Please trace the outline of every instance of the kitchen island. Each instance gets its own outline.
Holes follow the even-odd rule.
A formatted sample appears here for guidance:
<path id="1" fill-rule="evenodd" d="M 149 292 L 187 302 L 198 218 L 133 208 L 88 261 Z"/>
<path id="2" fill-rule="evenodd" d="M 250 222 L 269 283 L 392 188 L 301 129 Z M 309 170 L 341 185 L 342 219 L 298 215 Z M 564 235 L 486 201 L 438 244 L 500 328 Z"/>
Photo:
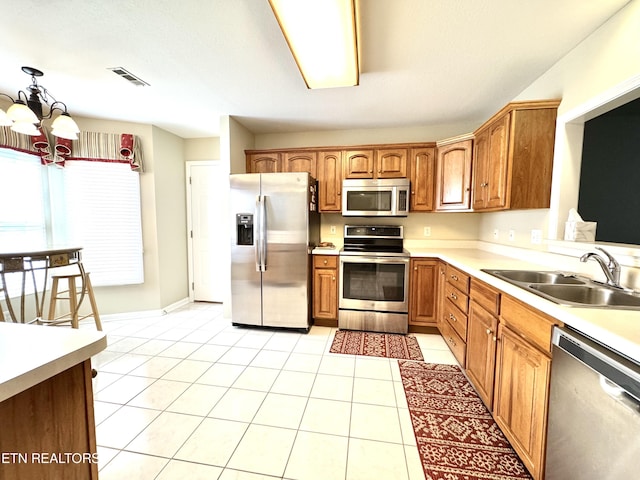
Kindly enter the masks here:
<path id="1" fill-rule="evenodd" d="M 4 480 L 32 479 L 97 479 L 98 472 L 93 404 L 91 357 L 104 349 L 108 343 L 103 332 L 0 322 L 0 477 Z"/>

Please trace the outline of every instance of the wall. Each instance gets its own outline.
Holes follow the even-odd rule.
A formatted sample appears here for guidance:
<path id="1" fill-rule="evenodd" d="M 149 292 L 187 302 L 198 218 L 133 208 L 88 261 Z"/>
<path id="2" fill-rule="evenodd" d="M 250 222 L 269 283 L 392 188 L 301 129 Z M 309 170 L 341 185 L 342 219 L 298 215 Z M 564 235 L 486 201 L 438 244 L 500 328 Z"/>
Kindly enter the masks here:
<path id="1" fill-rule="evenodd" d="M 144 172 L 140 174 L 143 242 L 144 284 L 96 288 L 96 298 L 101 314 L 114 314 L 127 312 L 158 311 L 188 297 L 186 233 L 186 189 L 182 139 L 159 128 L 141 124 L 74 117 L 82 130 L 109 133 L 132 133 L 141 141 L 144 161 Z"/>
<path id="2" fill-rule="evenodd" d="M 164 307 L 182 301 L 189 296 L 188 288 L 187 253 L 186 189 L 186 174 L 183 155 L 184 145 L 183 139 L 157 127 L 153 127 L 154 163 L 162 168 L 157 168 L 154 175 L 156 196 L 155 208 L 156 212 L 156 228 L 158 248 L 159 282 L 160 305 Z"/>
<path id="3" fill-rule="evenodd" d="M 106 314 L 137 311 L 157 310 L 163 307 L 160 303 L 160 274 L 158 254 L 158 240 L 156 232 L 157 224 L 155 177 L 156 168 L 162 168 L 155 162 L 152 126 L 148 125 L 74 117 L 81 130 L 108 133 L 133 133 L 142 143 L 142 147 L 145 171 L 140 174 L 141 200 L 141 211 L 143 240 L 144 284 L 95 288 L 96 299 L 101 313 Z"/>
<path id="4" fill-rule="evenodd" d="M 404 225 L 404 238 L 408 241 L 461 240 L 474 240 L 478 238 L 481 214 L 469 213 L 411 213 L 406 217 L 387 218 L 353 217 L 344 217 L 340 214 L 321 214 L 321 241 L 330 242 L 337 246 L 341 246 L 343 242 L 344 225 L 360 225 L 364 224 L 383 225 Z M 424 234 L 424 227 L 429 227 L 431 235 L 427 238 Z M 332 234 L 332 227 L 336 228 Z"/>
<path id="5" fill-rule="evenodd" d="M 220 137 L 210 137 L 208 138 L 200 138 L 184 139 L 184 157 L 185 161 L 214 160 L 220 159 Z"/>
<path id="6" fill-rule="evenodd" d="M 470 122 L 457 124 L 416 126 L 400 128 L 373 129 L 335 130 L 278 134 L 259 134 L 255 136 L 255 149 L 288 148 L 355 145 L 393 143 L 432 142 L 467 133 L 478 127 L 481 122 Z"/>
<path id="7" fill-rule="evenodd" d="M 221 134 L 220 141 L 220 157 L 222 164 L 227 166 L 229 174 L 246 173 L 246 157 L 244 151 L 247 149 L 253 149 L 255 145 L 254 135 L 236 120 L 229 116 L 221 117 L 220 130 Z M 223 272 L 219 273 L 230 279 L 231 274 L 230 269 L 230 258 L 231 234 L 230 227 L 232 223 L 231 219 L 220 228 L 220 234 L 229 239 L 228 248 L 223 254 L 229 260 L 225 263 L 229 267 Z M 225 318 L 231 318 L 231 282 L 229 281 L 223 304 L 223 314 Z M 228 197 L 221 208 L 230 211 L 228 205 Z"/>
<path id="8" fill-rule="evenodd" d="M 480 227 L 480 238 L 491 239 L 493 229 L 498 228 L 501 232 L 517 226 L 516 237 L 528 238 L 532 228 L 543 229 L 545 238 L 557 239 L 563 237 L 563 226 L 570 208 L 577 206 L 579 177 L 582 148 L 582 135 L 584 119 L 578 117 L 613 100 L 619 106 L 618 96 L 630 91 L 628 100 L 640 96 L 640 89 L 633 93 L 632 89 L 640 86 L 640 0 L 634 0 L 583 41 L 522 92 L 515 100 L 551 98 L 562 98 L 559 114 L 554 163 L 554 177 L 552 189 L 552 204 L 550 209 L 524 212 L 522 218 L 516 218 L 512 212 L 490 214 L 483 217 Z M 498 243 L 509 243 L 501 239 Z"/>

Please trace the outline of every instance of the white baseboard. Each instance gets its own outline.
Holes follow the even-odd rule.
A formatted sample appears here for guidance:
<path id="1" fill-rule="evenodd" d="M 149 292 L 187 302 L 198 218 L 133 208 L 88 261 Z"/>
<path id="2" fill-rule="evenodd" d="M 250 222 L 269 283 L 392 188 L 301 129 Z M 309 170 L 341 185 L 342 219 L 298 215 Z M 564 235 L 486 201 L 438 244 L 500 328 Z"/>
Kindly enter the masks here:
<path id="1" fill-rule="evenodd" d="M 154 317 L 159 317 L 165 315 L 170 312 L 178 309 L 181 307 L 190 303 L 188 298 L 184 298 L 161 309 L 153 310 L 107 314 L 101 314 L 100 316 L 102 321 L 118 321 L 130 319 L 134 319 Z"/>

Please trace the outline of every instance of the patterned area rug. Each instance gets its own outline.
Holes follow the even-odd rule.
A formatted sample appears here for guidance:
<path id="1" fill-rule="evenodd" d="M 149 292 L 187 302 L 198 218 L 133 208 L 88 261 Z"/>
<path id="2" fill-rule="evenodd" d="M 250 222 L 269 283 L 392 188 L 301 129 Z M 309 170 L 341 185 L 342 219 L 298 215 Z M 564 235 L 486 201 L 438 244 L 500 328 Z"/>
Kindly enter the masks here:
<path id="1" fill-rule="evenodd" d="M 403 359 L 423 361 L 423 356 L 417 341 L 414 337 L 405 335 L 366 332 L 360 331 L 340 330 L 336 332 L 330 351 L 332 353 L 337 353 Z"/>
<path id="2" fill-rule="evenodd" d="M 527 471 L 471 385 L 458 367 L 400 360 L 400 370 L 420 456 L 427 480 L 488 480 L 532 479 Z"/>

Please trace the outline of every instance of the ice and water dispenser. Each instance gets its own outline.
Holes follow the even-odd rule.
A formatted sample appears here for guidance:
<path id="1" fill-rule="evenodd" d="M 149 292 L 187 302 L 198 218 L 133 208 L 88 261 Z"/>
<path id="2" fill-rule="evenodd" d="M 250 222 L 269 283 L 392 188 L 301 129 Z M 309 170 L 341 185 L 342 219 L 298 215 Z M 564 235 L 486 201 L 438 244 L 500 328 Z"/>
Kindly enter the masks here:
<path id="1" fill-rule="evenodd" d="M 249 246 L 254 245 L 253 226 L 253 214 L 241 213 L 236 215 L 236 231 L 237 229 L 236 245 L 243 246 Z"/>

